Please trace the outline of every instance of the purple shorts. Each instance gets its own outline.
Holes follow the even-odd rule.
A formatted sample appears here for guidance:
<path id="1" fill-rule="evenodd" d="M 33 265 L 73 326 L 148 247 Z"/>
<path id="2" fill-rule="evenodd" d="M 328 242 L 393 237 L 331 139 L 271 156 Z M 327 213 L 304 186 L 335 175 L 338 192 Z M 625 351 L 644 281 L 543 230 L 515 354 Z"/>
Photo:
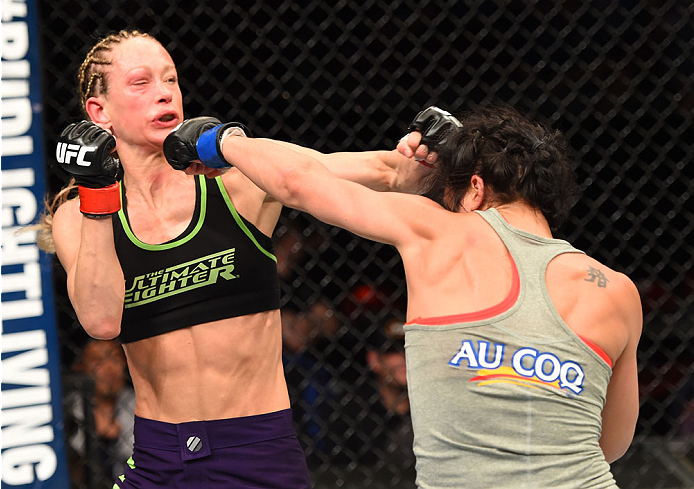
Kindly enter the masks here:
<path id="1" fill-rule="evenodd" d="M 135 416 L 133 457 L 128 461 L 125 473 L 113 487 L 123 489 L 148 489 L 153 488 L 188 489 L 311 489 L 311 484 L 304 453 L 298 441 L 292 423 L 291 409 L 271 413 L 230 419 L 173 424 L 142 418 Z"/>

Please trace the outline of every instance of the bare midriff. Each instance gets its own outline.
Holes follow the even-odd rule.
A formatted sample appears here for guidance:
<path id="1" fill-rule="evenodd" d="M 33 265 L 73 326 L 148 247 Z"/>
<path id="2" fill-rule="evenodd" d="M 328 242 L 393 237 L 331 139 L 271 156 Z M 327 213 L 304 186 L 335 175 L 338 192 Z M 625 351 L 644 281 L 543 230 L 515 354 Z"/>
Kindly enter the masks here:
<path id="1" fill-rule="evenodd" d="M 282 347 L 280 313 L 275 310 L 202 324 L 185 328 L 124 345 L 130 371 L 136 394 L 135 414 L 141 417 L 170 423 L 231 418 L 268 413 L 290 408 L 281 355 Z"/>

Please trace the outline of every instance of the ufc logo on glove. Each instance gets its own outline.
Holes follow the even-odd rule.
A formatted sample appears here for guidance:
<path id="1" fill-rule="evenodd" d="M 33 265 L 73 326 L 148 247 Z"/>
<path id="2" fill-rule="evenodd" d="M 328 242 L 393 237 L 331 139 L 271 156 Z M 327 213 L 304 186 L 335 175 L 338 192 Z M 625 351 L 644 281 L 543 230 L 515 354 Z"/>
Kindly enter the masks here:
<path id="1" fill-rule="evenodd" d="M 71 124 L 62 131 L 56 146 L 56 158 L 62 169 L 66 171 L 69 176 L 73 178 L 78 187 L 80 202 L 80 211 L 88 218 L 104 218 L 118 212 L 121 208 L 120 199 L 120 189 L 116 179 L 120 163 L 114 152 L 116 144 L 115 138 L 106 130 L 87 120 Z"/>
<path id="2" fill-rule="evenodd" d="M 70 164 L 71 158 L 77 156 L 76 164 L 80 166 L 90 166 L 92 161 L 85 161 L 84 158 L 87 153 L 92 153 L 98 148 L 95 146 L 82 146 L 75 144 L 71 144 L 63 142 L 58 142 L 56 149 L 56 157 L 58 162 L 62 164 Z"/>

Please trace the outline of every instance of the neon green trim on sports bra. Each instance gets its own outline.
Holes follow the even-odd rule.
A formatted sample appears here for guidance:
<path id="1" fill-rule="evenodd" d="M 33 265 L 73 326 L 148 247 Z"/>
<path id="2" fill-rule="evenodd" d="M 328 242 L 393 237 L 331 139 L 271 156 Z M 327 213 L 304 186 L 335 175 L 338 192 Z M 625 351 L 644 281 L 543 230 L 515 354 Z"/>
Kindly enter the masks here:
<path id="1" fill-rule="evenodd" d="M 215 180 L 219 187 L 221 193 L 234 219 L 242 230 L 260 251 L 275 262 L 277 262 L 276 256 L 266 250 L 261 246 L 245 224 L 238 213 L 233 204 L 220 177 L 216 177 Z"/>
<path id="2" fill-rule="evenodd" d="M 199 217 L 194 229 L 189 233 L 181 238 L 173 241 L 161 244 L 148 244 L 141 241 L 135 236 L 130 227 L 122 207 L 118 212 L 118 216 L 125 232 L 133 244 L 142 249 L 152 251 L 167 250 L 181 245 L 192 239 L 201 229 L 205 219 L 207 200 L 207 188 L 204 175 L 198 175 L 198 179 L 200 184 L 201 194 L 201 201 Z M 123 201 L 123 185 L 120 186 L 121 198 L 121 205 Z"/>

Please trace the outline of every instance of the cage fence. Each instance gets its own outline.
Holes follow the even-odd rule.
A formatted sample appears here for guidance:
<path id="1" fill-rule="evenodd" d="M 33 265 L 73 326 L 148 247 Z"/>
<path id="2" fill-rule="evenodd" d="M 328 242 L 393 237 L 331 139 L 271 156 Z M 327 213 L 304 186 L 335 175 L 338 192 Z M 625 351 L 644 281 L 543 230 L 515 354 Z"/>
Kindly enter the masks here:
<path id="1" fill-rule="evenodd" d="M 150 32 L 162 42 L 177 63 L 187 116 L 210 115 L 247 124 L 256 135 L 290 141 L 325 152 L 393 148 L 418 110 L 433 104 L 455 113 L 493 103 L 507 103 L 563 131 L 571 141 L 581 196 L 559 235 L 602 262 L 630 276 L 638 285 L 644 308 L 644 328 L 639 350 L 640 416 L 632 448 L 612 467 L 620 488 L 694 488 L 694 354 L 693 189 L 694 5 L 689 0 L 553 1 L 318 1 L 285 2 L 221 1 L 186 2 L 114 0 L 39 0 L 46 132 L 51 192 L 64 185 L 64 178 L 53 162 L 51 144 L 65 125 L 81 118 L 75 74 L 89 47 L 102 35 L 124 28 Z M 284 210 L 275 235 L 282 290 L 284 361 L 296 425 L 316 488 L 414 487 L 414 460 L 411 453 L 411 428 L 402 391 L 386 401 L 374 356 L 397 351 L 397 339 L 386 333 L 386 324 L 404 320 L 406 289 L 399 257 L 391 247 L 361 239 L 296 211 Z M 92 383 L 77 369 L 86 340 L 65 291 L 65 275 L 56 264 L 55 284 L 60 330 L 68 436 L 82 434 L 73 443 L 73 487 L 96 487 L 114 481 L 103 460 L 110 455 L 95 432 L 90 409 Z"/>

